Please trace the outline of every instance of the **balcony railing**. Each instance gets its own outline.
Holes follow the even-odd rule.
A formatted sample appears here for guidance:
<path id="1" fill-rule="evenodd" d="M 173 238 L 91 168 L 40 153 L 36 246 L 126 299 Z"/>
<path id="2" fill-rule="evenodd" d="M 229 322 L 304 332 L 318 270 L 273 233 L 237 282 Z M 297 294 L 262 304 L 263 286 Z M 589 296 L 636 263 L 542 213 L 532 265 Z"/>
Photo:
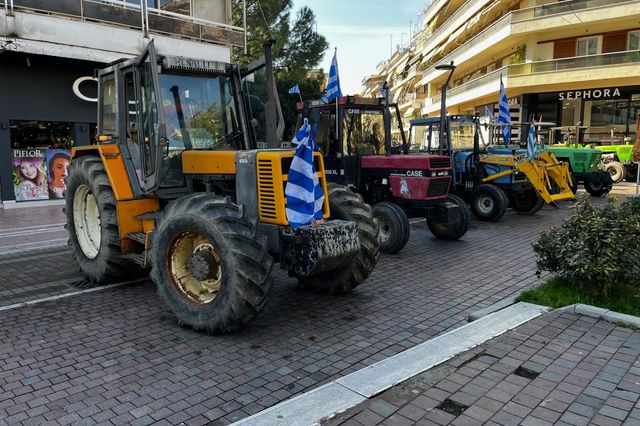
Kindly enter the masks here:
<path id="1" fill-rule="evenodd" d="M 629 0 L 573 0 L 571 1 L 566 1 L 533 7 L 516 11 L 513 12 L 513 18 L 512 22 L 517 22 L 525 20 L 538 18 L 563 13 L 573 13 L 587 9 L 592 8 L 615 5 L 623 3 L 631 3 L 635 1 Z"/>
<path id="2" fill-rule="evenodd" d="M 138 30 L 145 34 L 154 33 L 172 35 L 195 39 L 200 41 L 237 46 L 243 46 L 244 33 L 242 28 L 220 23 L 208 21 L 190 16 L 149 7 L 144 1 L 140 4 L 134 4 L 121 0 L 0 0 L 7 14 L 12 14 L 16 12 L 34 12 L 74 18 L 85 21 L 96 22 Z"/>
<path id="3" fill-rule="evenodd" d="M 448 89 L 447 96 L 454 96 L 495 81 L 497 82 L 501 74 L 512 77 L 526 75 L 530 75 L 551 72 L 572 70 L 590 68 L 605 66 L 629 64 L 636 64 L 640 63 L 640 52 L 636 51 L 625 51 L 596 55 L 592 55 L 559 59 L 555 60 L 543 61 L 512 65 L 506 66 L 469 81 L 459 86 Z M 430 98 L 432 103 L 436 103 L 440 102 L 440 94 Z"/>
<path id="4" fill-rule="evenodd" d="M 610 53 L 575 57 L 513 65 L 509 66 L 509 76 L 525 75 L 565 70 L 586 68 L 624 64 L 627 63 L 636 63 L 640 62 L 640 52 L 636 51 L 625 51 Z"/>

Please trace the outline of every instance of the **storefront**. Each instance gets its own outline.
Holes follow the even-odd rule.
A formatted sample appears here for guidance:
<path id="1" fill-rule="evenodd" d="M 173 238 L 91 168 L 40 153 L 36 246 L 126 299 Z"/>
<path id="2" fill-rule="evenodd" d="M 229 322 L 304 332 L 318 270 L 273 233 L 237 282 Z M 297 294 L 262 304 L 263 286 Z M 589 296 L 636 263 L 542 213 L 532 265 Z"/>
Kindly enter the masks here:
<path id="1" fill-rule="evenodd" d="M 636 134 L 636 118 L 640 108 L 640 86 L 628 86 L 626 87 L 612 87 L 575 90 L 551 93 L 531 94 L 523 94 L 523 117 L 534 113 L 539 121 L 555 123 L 559 126 L 576 126 L 579 122 L 584 128 L 583 140 L 588 143 L 600 144 L 622 144 L 626 140 L 634 142 Z"/>
<path id="2" fill-rule="evenodd" d="M 64 180 L 70 160 L 71 147 L 87 145 L 95 140 L 96 104 L 95 99 L 97 87 L 93 78 L 94 70 L 102 66 L 97 63 L 69 59 L 9 52 L 0 52 L 0 91 L 3 100 L 0 104 L 0 197 L 3 203 L 36 203 L 45 200 L 59 200 L 64 198 L 65 189 Z"/>

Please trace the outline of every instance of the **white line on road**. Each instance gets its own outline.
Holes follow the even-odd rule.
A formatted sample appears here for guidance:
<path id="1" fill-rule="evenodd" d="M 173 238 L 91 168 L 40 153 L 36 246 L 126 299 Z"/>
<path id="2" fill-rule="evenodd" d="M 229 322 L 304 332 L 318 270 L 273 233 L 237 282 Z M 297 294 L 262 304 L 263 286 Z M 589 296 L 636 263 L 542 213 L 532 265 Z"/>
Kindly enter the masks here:
<path id="1" fill-rule="evenodd" d="M 63 222 L 64 223 L 59 223 L 42 225 L 38 225 L 26 227 L 12 228 L 0 229 L 0 233 L 17 231 L 34 229 L 52 227 L 62 227 L 66 224 Z"/>
<path id="2" fill-rule="evenodd" d="M 66 232 L 65 228 L 60 227 L 58 228 L 48 228 L 36 230 L 28 231 L 20 231 L 12 233 L 0 234 L 0 239 L 6 238 L 10 238 L 23 236 L 36 235 L 41 235 L 46 233 L 59 232 Z"/>
<path id="3" fill-rule="evenodd" d="M 63 294 L 19 303 L 5 306 L 0 306 L 0 312 L 50 301 L 53 301 L 75 296 L 94 292 L 118 287 L 145 281 L 149 280 L 149 278 L 138 278 L 140 279 L 131 280 L 113 284 L 110 284 L 98 287 Z"/>

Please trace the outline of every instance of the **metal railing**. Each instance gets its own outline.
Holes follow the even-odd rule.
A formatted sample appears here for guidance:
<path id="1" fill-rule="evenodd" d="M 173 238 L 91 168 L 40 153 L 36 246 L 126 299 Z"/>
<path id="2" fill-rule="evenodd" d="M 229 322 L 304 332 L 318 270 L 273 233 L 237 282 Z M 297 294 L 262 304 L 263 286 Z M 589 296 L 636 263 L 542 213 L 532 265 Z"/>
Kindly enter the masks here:
<path id="1" fill-rule="evenodd" d="M 573 13 L 592 8 L 612 6 L 623 3 L 630 3 L 637 2 L 637 0 L 574 0 L 570 1 L 565 1 L 538 6 L 511 12 L 514 14 L 513 22 L 517 22 L 529 19 L 533 19 L 553 15 L 565 13 Z"/>
<path id="2" fill-rule="evenodd" d="M 4 5 L 5 10 L 8 15 L 12 15 L 16 12 L 36 12 L 73 18 L 85 21 L 96 22 L 116 26 L 139 30 L 146 36 L 150 33 L 155 33 L 173 35 L 195 39 L 201 41 L 238 46 L 243 46 L 244 42 L 243 37 L 244 32 L 242 28 L 222 23 L 209 21 L 191 16 L 148 7 L 145 0 L 138 4 L 129 3 L 123 0 L 0 0 Z"/>
<path id="3" fill-rule="evenodd" d="M 430 39 L 435 40 L 447 30 L 449 30 L 452 23 L 473 6 L 477 4 L 479 0 L 469 0 L 461 6 L 444 22 L 436 29 L 431 33 Z M 428 46 L 433 43 L 426 42 L 424 47 Z"/>
<path id="4" fill-rule="evenodd" d="M 567 58 L 552 60 L 510 65 L 501 68 L 486 74 L 455 87 L 447 89 L 447 96 L 453 96 L 492 82 L 499 80 L 500 74 L 511 77 L 544 73 L 615 65 L 632 64 L 636 64 L 640 63 L 640 52 L 636 51 L 625 51 L 618 52 Z M 432 103 L 440 102 L 440 94 L 430 98 Z"/>
<path id="5" fill-rule="evenodd" d="M 586 68 L 615 65 L 630 63 L 640 63 L 640 52 L 636 51 L 625 51 L 595 55 L 582 56 L 535 62 L 513 65 L 509 65 L 509 76 L 525 75 L 574 69 Z"/>

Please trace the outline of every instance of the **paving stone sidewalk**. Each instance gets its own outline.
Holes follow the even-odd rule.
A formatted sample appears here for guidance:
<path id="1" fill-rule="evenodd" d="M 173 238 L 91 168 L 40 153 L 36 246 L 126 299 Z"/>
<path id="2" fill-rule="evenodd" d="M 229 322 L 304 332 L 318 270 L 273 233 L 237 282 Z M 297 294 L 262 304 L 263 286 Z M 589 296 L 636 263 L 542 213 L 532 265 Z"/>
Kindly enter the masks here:
<path id="1" fill-rule="evenodd" d="M 528 425 L 532 426 L 559 425 L 640 425 L 640 332 L 588 317 L 556 310 L 534 320 L 384 392 L 377 396 L 333 418 L 322 422 L 323 426 L 404 425 Z"/>

